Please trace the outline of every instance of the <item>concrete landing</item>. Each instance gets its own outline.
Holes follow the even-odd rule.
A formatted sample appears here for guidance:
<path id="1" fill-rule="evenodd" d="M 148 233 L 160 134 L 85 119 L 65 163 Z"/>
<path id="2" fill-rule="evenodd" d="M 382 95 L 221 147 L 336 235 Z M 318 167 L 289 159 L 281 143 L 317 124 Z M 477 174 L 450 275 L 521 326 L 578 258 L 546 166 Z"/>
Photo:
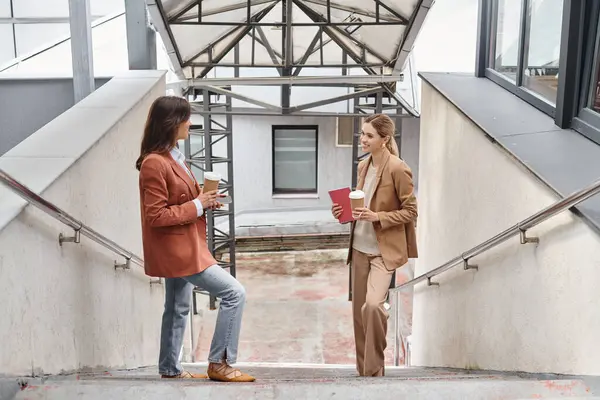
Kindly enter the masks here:
<path id="1" fill-rule="evenodd" d="M 354 365 L 355 353 L 351 304 L 348 300 L 349 270 L 346 264 L 347 250 L 319 250 L 301 252 L 237 253 L 237 278 L 246 287 L 247 301 L 243 318 L 238 357 L 238 361 L 253 362 L 336 364 Z M 185 361 L 207 361 L 218 312 L 209 310 L 204 306 L 194 318 L 195 334 L 195 358 L 188 357 Z M 403 296 L 403 318 L 400 323 L 406 337 L 411 329 L 412 301 L 411 292 L 407 291 Z M 393 312 L 388 323 L 388 346 L 386 350 L 386 365 L 393 365 L 394 321 L 395 316 Z M 408 280 L 406 273 L 410 268 L 397 271 L 397 283 Z"/>
<path id="2" fill-rule="evenodd" d="M 331 212 L 328 207 L 327 209 L 286 209 L 276 210 L 278 209 L 250 212 L 243 212 L 236 214 L 235 221 L 236 227 L 235 231 L 237 237 L 256 236 L 287 235 L 305 234 L 330 233 L 349 233 L 349 224 L 342 225 L 331 216 Z M 227 221 L 217 221 L 217 228 L 225 232 L 229 230 Z"/>
<path id="3" fill-rule="evenodd" d="M 84 398 L 92 400 L 129 399 L 215 399 L 222 400 L 245 399 L 291 400 L 296 399 L 367 399 L 371 400 L 408 399 L 442 399 L 446 400 L 463 399 L 547 399 L 570 398 L 591 399 L 595 398 L 590 386 L 582 379 L 561 378 L 541 379 L 527 375 L 441 369 L 409 368 L 388 368 L 384 378 L 358 378 L 352 366 L 343 366 L 267 364 L 239 364 L 241 368 L 257 377 L 257 382 L 248 384 L 224 384 L 208 380 L 190 381 L 165 381 L 159 379 L 154 368 L 83 375 L 74 375 L 55 377 L 42 380 L 30 380 L 27 385 L 15 398 L 23 400 Z M 204 372 L 206 367 L 200 364 L 189 364 L 185 367 L 192 372 Z"/>

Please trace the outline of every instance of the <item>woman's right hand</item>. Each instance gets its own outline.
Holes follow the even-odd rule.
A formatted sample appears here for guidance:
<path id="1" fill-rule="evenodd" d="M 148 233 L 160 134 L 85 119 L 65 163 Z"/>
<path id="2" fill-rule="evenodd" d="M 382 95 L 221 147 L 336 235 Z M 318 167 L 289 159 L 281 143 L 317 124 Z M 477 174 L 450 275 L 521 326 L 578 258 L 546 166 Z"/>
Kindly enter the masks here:
<path id="1" fill-rule="evenodd" d="M 334 218 L 339 219 L 342 213 L 342 206 L 336 203 L 333 203 L 331 209 L 332 214 Z"/>
<path id="2" fill-rule="evenodd" d="M 199 199 L 201 203 L 204 210 L 209 209 L 215 207 L 217 204 L 218 191 L 214 190 L 206 193 L 201 193 L 198 197 L 198 201 Z"/>

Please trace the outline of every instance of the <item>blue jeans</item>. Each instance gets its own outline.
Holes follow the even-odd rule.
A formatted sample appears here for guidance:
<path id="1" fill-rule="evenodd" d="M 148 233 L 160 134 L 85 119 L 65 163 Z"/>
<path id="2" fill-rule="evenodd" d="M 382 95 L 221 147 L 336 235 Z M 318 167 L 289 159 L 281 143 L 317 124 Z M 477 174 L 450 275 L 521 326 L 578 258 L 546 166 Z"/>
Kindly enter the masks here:
<path id="1" fill-rule="evenodd" d="M 208 361 L 215 363 L 226 362 L 231 365 L 236 362 L 243 310 L 245 302 L 245 289 L 239 282 L 226 271 L 218 265 L 214 265 L 200 273 L 188 277 L 174 278 L 165 278 L 165 305 L 162 322 L 159 362 L 159 374 L 172 376 L 180 374 L 183 370 L 179 362 L 179 356 L 183 341 L 183 337 L 190 309 L 192 291 L 194 286 L 203 289 L 221 300 L 214 334 L 211 345 Z"/>

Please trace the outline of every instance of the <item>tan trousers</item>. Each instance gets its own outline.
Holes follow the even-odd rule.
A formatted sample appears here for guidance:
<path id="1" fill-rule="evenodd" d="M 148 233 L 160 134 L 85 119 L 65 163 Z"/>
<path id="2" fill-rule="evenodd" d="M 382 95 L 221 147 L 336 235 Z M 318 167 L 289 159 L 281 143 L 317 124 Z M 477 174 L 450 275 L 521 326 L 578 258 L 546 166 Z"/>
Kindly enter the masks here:
<path id="1" fill-rule="evenodd" d="M 352 302 L 357 365 L 357 369 L 360 376 L 383 376 L 385 360 L 384 353 L 387 343 L 386 339 L 388 314 L 383 305 L 386 299 L 393 271 L 387 271 L 381 257 L 364 254 L 356 250 L 352 250 Z"/>

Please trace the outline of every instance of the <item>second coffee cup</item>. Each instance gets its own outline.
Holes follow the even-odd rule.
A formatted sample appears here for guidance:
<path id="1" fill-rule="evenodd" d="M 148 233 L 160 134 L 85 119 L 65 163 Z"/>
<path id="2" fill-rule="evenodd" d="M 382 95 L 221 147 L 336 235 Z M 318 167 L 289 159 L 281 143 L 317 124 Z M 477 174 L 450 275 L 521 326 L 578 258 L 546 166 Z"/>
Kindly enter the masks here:
<path id="1" fill-rule="evenodd" d="M 350 192 L 349 196 L 352 210 L 355 210 L 356 208 L 360 208 L 364 207 L 364 202 L 365 194 L 364 192 L 360 190 L 355 190 L 357 191 Z"/>
<path id="2" fill-rule="evenodd" d="M 205 193 L 216 190 L 218 189 L 218 185 L 221 179 L 221 175 L 218 173 L 209 171 L 205 171 L 207 172 L 204 172 L 204 181 L 203 192 Z"/>

